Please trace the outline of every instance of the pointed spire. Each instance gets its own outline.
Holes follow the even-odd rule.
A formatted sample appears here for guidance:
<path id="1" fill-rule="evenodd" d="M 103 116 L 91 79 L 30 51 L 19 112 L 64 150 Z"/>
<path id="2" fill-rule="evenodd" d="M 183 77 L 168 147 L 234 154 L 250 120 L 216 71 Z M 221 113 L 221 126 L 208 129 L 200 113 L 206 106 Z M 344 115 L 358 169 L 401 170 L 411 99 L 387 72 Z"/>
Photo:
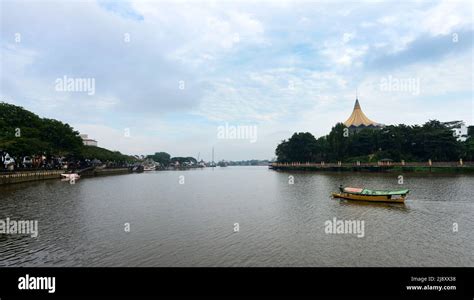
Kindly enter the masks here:
<path id="1" fill-rule="evenodd" d="M 356 95 L 356 100 L 355 102 L 353 111 L 350 117 L 344 122 L 345 126 L 349 127 L 354 126 L 352 127 L 367 126 L 379 126 L 381 125 L 371 120 L 364 114 L 362 110 L 359 102 L 357 97 Z"/>
<path id="2" fill-rule="evenodd" d="M 354 110 L 359 109 L 361 109 L 358 99 L 356 97 L 355 105 L 354 106 Z"/>
<path id="3" fill-rule="evenodd" d="M 361 109 L 358 99 L 358 88 L 356 88 L 356 99 L 354 107 L 354 111 L 356 109 Z"/>

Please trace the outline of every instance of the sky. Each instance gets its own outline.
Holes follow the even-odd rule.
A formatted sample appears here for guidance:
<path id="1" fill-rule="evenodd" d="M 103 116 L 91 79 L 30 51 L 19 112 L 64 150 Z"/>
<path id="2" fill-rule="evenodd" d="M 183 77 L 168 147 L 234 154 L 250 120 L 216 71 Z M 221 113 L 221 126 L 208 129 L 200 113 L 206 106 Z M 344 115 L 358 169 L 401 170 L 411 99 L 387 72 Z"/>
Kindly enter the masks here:
<path id="1" fill-rule="evenodd" d="M 467 125 L 474 124 L 473 74 L 473 5 L 471 1 L 126 1 L 45 1 L 1 0 L 0 100 L 23 107 L 41 116 L 61 120 L 98 141 L 99 146 L 129 154 L 149 154 L 164 151 L 174 156 L 191 156 L 210 161 L 213 146 L 216 160 L 272 159 L 279 142 L 297 132 L 310 132 L 316 137 L 326 135 L 336 123 L 345 121 L 352 111 L 357 93 L 362 109 L 370 119 L 383 124 L 422 124 L 434 118 L 441 121 L 464 120 Z"/>

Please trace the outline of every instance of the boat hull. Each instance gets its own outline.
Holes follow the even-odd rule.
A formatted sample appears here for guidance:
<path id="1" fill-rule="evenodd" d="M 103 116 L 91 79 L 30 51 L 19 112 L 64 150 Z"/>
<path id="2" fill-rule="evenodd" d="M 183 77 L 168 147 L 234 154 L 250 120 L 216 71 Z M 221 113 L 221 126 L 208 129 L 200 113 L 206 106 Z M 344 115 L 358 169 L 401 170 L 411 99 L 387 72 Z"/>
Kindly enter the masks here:
<path id="1" fill-rule="evenodd" d="M 339 198 L 358 201 L 380 202 L 402 203 L 404 203 L 406 195 L 364 195 L 360 194 L 342 193 L 334 193 L 331 195 L 335 198 Z"/>

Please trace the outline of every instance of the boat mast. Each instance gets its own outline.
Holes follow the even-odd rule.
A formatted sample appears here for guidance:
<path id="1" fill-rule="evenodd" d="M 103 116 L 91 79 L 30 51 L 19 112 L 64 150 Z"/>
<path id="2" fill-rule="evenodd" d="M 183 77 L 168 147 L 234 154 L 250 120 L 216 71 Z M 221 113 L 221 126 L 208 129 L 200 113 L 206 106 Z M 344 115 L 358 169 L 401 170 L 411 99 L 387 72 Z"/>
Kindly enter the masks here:
<path id="1" fill-rule="evenodd" d="M 211 166 L 214 167 L 215 167 L 214 158 L 214 147 L 212 147 L 212 161 Z"/>

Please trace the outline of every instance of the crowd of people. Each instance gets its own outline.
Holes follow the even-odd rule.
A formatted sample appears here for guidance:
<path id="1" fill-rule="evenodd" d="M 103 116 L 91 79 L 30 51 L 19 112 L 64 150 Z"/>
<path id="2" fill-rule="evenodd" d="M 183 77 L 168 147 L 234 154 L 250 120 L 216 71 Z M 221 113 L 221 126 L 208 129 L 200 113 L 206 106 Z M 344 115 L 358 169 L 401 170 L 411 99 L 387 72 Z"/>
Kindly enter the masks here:
<path id="1" fill-rule="evenodd" d="M 28 156 L 14 156 L 7 152 L 0 149 L 0 171 L 32 170 L 36 170 L 40 169 L 45 170 L 77 170 L 92 167 L 98 167 L 98 166 L 110 168 L 129 167 L 129 164 L 111 161 L 103 162 L 97 159 L 89 160 L 91 159 L 76 159 L 72 157 L 67 157 L 56 155 L 52 155 L 40 154 Z"/>
<path id="2" fill-rule="evenodd" d="M 68 160 L 64 157 L 41 154 L 28 156 L 16 156 L 12 155 L 6 151 L 0 150 L 0 158 L 1 162 L 0 169 L 12 171 L 17 170 L 40 169 L 46 169 L 50 170 L 55 169 L 67 169 L 74 166 L 78 163 L 72 160 Z"/>

